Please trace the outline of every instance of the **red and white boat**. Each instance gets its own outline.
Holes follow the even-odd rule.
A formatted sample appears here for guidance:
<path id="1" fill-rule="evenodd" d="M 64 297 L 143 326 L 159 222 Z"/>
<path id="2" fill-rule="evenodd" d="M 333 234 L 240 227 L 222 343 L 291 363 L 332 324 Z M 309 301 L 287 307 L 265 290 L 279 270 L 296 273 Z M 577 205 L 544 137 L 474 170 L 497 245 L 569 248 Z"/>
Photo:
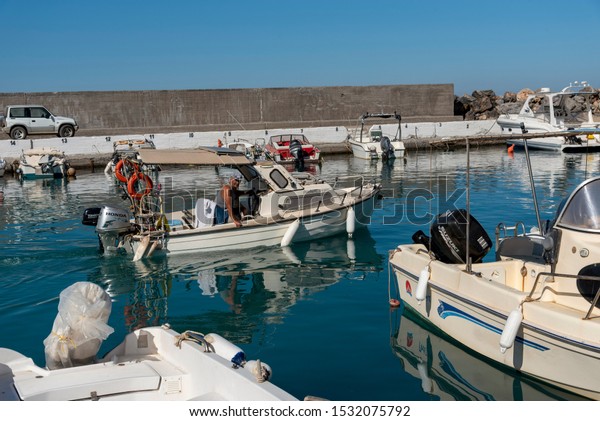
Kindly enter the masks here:
<path id="1" fill-rule="evenodd" d="M 280 135 L 271 136 L 269 141 L 265 148 L 266 152 L 270 158 L 281 164 L 295 164 L 302 160 L 305 163 L 320 163 L 320 151 L 317 147 L 310 143 L 306 137 L 302 134 L 284 134 Z"/>

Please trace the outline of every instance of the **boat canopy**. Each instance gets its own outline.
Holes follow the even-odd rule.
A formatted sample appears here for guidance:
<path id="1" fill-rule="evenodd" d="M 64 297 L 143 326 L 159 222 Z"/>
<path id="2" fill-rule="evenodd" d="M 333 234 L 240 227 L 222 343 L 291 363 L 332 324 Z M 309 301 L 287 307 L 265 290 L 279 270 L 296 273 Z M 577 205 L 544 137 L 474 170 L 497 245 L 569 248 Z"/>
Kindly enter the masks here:
<path id="1" fill-rule="evenodd" d="M 250 160 L 242 153 L 229 148 L 215 148 L 207 147 L 205 148 L 172 150 L 154 149 L 140 149 L 138 153 L 142 162 L 146 164 L 162 164 L 166 165 L 170 164 L 177 165 L 248 165 L 254 162 Z"/>
<path id="2" fill-rule="evenodd" d="M 600 232 L 600 177 L 596 177 L 581 184 L 571 195 L 564 205 L 557 219 L 557 225 L 562 227 L 588 231 Z"/>

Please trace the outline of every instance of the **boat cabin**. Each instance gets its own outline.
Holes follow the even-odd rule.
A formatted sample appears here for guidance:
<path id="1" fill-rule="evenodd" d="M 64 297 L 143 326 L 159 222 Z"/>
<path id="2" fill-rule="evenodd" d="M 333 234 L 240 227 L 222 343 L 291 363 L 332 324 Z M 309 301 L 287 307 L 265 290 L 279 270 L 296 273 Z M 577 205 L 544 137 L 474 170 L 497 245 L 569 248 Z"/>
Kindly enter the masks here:
<path id="1" fill-rule="evenodd" d="M 523 105 L 519 113 L 519 117 L 530 118 L 534 118 L 557 127 L 567 127 L 571 126 L 576 127 L 584 123 L 594 123 L 592 111 L 592 108 L 586 98 L 596 93 L 586 82 L 576 83 L 564 88 L 559 92 L 551 92 L 549 88 L 541 88 L 538 92 L 528 96 Z M 582 98 L 584 103 L 575 100 L 574 97 Z"/>

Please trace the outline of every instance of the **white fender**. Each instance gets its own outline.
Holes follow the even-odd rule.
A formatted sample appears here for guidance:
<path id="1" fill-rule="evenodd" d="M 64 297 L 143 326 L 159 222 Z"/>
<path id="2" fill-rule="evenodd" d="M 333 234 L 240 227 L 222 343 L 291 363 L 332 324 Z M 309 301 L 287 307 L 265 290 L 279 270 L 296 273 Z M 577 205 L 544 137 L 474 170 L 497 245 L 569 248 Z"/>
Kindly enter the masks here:
<path id="1" fill-rule="evenodd" d="M 216 333 L 210 333 L 204 336 L 204 338 L 207 342 L 213 346 L 216 354 L 220 356 L 238 366 L 242 365 L 245 361 L 245 354 L 243 350 Z"/>
<path id="2" fill-rule="evenodd" d="M 286 247 L 290 245 L 300 225 L 300 221 L 301 220 L 297 219 L 289 226 L 280 243 L 281 247 Z"/>
<path id="3" fill-rule="evenodd" d="M 355 210 L 351 207 L 348 210 L 347 214 L 346 225 L 346 230 L 350 238 L 352 237 L 355 230 L 356 220 Z"/>
<path id="4" fill-rule="evenodd" d="M 104 170 L 104 173 L 107 175 L 112 175 L 112 161 L 109 161 L 106 166 Z"/>
<path id="5" fill-rule="evenodd" d="M 259 383 L 269 380 L 272 375 L 272 371 L 271 367 L 267 364 L 259 360 L 251 360 L 247 361 L 243 368 L 249 371 L 256 378 Z"/>
<path id="6" fill-rule="evenodd" d="M 501 336 L 500 341 L 500 349 L 501 353 L 505 353 L 507 349 L 512 347 L 516 338 L 517 333 L 520 327 L 521 323 L 523 319 L 522 311 L 522 307 L 520 305 L 518 308 L 513 310 L 509 315 Z"/>
<path id="7" fill-rule="evenodd" d="M 353 238 L 352 240 L 351 238 L 347 240 L 347 253 L 348 257 L 351 261 L 355 261 L 356 259 L 356 248 Z"/>
<path id="8" fill-rule="evenodd" d="M 430 273 L 429 266 L 427 266 L 421 271 L 415 293 L 415 297 L 420 304 L 426 298 L 427 288 L 428 282 L 430 277 Z"/>

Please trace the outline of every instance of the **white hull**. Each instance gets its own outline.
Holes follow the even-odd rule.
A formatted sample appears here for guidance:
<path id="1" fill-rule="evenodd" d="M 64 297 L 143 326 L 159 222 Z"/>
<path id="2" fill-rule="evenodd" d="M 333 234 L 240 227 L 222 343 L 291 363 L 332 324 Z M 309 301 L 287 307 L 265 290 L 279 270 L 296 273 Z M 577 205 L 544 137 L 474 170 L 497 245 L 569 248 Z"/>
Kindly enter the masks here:
<path id="1" fill-rule="evenodd" d="M 549 138 L 537 139 L 531 139 L 527 140 L 527 147 L 531 149 L 564 152 L 584 152 L 588 151 L 591 152 L 600 150 L 600 143 L 596 139 L 590 140 L 584 139 L 580 139 L 581 143 L 566 143 L 564 138 L 560 137 L 547 137 Z M 521 148 L 525 148 L 525 141 L 521 139 L 515 139 L 507 142 L 508 145 L 514 145 Z"/>
<path id="2" fill-rule="evenodd" d="M 282 245 L 282 242 L 288 231 L 295 230 L 290 241 L 294 243 L 322 238 L 335 235 L 347 230 L 348 206 L 330 210 L 325 209 L 321 212 L 306 216 L 291 214 L 285 219 L 276 221 L 263 218 L 246 220 L 239 229 L 232 223 L 223 224 L 204 228 L 179 230 L 175 227 L 163 240 L 158 237 L 153 237 L 148 244 L 143 245 L 144 236 L 132 236 L 127 249 L 140 257 L 147 256 L 152 247 L 152 242 L 156 241 L 157 245 L 154 251 L 163 251 L 170 254 L 247 249 L 255 247 L 269 247 Z M 367 199 L 350 207 L 354 208 L 357 227 L 366 224 L 374 208 L 375 195 L 371 193 Z M 301 221 L 297 229 L 291 228 L 296 220 Z M 145 252 L 139 251 L 140 247 L 145 247 Z"/>
<path id="3" fill-rule="evenodd" d="M 101 400 L 114 401 L 185 401 L 189 400 L 278 401 L 293 401 L 298 399 L 267 381 L 260 383 L 249 369 L 234 366 L 227 355 L 232 344 L 224 340 L 214 345 L 214 352 L 205 352 L 205 348 L 190 340 L 182 341 L 180 348 L 176 344 L 179 335 L 172 330 L 159 327 L 148 327 L 127 335 L 124 342 L 95 364 L 49 370 L 36 366 L 32 360 L 12 350 L 0 348 L 0 400 L 46 401 Z"/>
<path id="4" fill-rule="evenodd" d="M 379 142 L 359 142 L 352 139 L 348 141 L 352 149 L 353 155 L 358 158 L 370 160 L 382 158 L 382 150 Z M 400 158 L 404 157 L 405 153 L 405 147 L 402 141 L 392 141 L 391 143 L 394 149 L 394 158 Z"/>
<path id="5" fill-rule="evenodd" d="M 482 275 L 464 273 L 464 265 L 445 264 L 438 261 L 430 261 L 426 253 L 417 253 L 424 246 L 414 245 L 401 245 L 389 259 L 393 267 L 402 300 L 424 318 L 469 348 L 495 361 L 586 397 L 594 399 L 600 399 L 600 377 L 591 375 L 589 370 L 600 362 L 600 319 L 582 320 L 585 313 L 558 304 L 543 296 L 541 300 L 522 303 L 524 318 L 513 346 L 504 353 L 500 351 L 499 341 L 508 317 L 524 300 L 532 286 L 535 273 L 549 271 L 549 267 L 527 262 L 528 275 L 525 280 L 519 274 L 524 262 L 517 260 L 473 264 L 473 271 Z M 418 279 L 421 271 L 429 265 L 432 270 L 424 302 L 419 302 L 416 298 Z M 505 281 L 514 281 L 516 285 L 506 285 Z"/>
<path id="6" fill-rule="evenodd" d="M 22 179 L 43 179 L 64 178 L 66 175 L 66 168 L 64 164 L 53 166 L 52 169 L 45 172 L 43 170 L 41 167 L 36 167 L 21 165 L 19 168 L 19 172 Z"/>

